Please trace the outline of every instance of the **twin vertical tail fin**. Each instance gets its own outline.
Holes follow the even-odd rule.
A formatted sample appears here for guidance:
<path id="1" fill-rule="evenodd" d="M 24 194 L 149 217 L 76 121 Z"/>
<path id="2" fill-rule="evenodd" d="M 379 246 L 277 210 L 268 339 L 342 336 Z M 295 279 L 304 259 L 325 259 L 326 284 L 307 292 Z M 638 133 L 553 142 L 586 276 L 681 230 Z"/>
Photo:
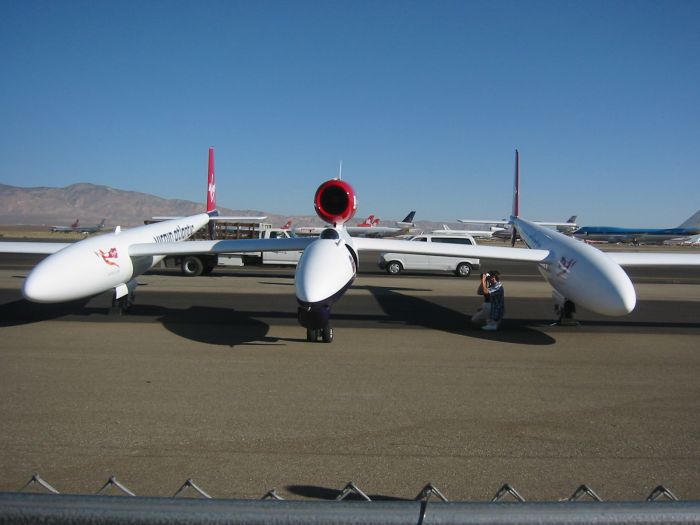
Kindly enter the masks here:
<path id="1" fill-rule="evenodd" d="M 216 188 L 215 179 L 214 156 L 214 148 L 210 146 L 208 154 L 208 175 L 206 212 L 211 217 L 218 215 L 216 204 Z M 213 221 L 209 221 L 208 228 L 209 238 L 214 240 L 216 237 L 215 225 Z"/>
<path id="2" fill-rule="evenodd" d="M 214 147 L 209 147 L 208 166 L 208 175 L 207 198 L 207 213 L 211 215 L 217 215 L 216 205 L 215 182 L 214 153 Z"/>
<path id="3" fill-rule="evenodd" d="M 519 217 L 519 182 L 520 184 L 519 175 L 519 153 L 517 149 L 515 151 L 515 170 L 514 177 L 513 200 L 511 220 Z M 512 227 L 511 242 L 511 246 L 514 246 L 516 241 L 517 232 L 514 223 Z"/>

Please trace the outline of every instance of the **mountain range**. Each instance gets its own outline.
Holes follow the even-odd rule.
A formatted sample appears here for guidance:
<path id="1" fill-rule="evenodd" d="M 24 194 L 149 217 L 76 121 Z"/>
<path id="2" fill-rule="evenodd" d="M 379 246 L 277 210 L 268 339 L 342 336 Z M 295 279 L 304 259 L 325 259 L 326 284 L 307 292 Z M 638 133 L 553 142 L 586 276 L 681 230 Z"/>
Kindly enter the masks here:
<path id="1" fill-rule="evenodd" d="M 8 225 L 22 224 L 27 225 L 68 225 L 80 218 L 81 224 L 95 224 L 104 218 L 108 228 L 118 225 L 125 226 L 142 225 L 144 220 L 154 216 L 184 216 L 199 213 L 205 209 L 205 204 L 179 199 L 167 199 L 144 193 L 117 189 L 106 186 L 87 183 L 77 183 L 63 188 L 43 187 L 26 188 L 0 184 L 0 223 Z M 219 208 L 220 215 L 236 215 L 267 216 L 266 221 L 274 226 L 280 226 L 291 219 L 294 226 L 322 226 L 322 222 L 316 215 L 309 215 L 289 217 L 266 211 L 256 210 L 237 210 L 225 208 Z M 426 230 L 442 227 L 442 223 L 430 221 L 417 221 L 417 227 Z M 455 222 L 447 224 L 452 228 L 461 229 L 465 226 Z M 391 224 L 393 220 L 382 220 L 382 224 Z"/>

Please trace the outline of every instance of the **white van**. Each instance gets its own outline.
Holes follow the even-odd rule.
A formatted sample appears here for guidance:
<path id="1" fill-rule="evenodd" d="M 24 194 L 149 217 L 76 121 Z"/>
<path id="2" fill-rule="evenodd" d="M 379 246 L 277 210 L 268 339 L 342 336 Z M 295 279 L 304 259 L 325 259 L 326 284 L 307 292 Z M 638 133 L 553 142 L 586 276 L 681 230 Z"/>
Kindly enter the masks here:
<path id="1" fill-rule="evenodd" d="M 385 270 L 391 275 L 396 275 L 404 271 L 422 270 L 431 271 L 444 271 L 451 272 L 460 277 L 468 277 L 472 272 L 480 267 L 480 259 L 454 256 L 443 256 L 416 254 L 392 253 L 381 253 L 379 260 L 379 267 Z M 435 242 L 455 244 L 476 245 L 474 238 L 470 235 L 460 235 L 448 234 L 444 235 L 430 234 L 422 234 L 411 237 L 410 242 Z"/>

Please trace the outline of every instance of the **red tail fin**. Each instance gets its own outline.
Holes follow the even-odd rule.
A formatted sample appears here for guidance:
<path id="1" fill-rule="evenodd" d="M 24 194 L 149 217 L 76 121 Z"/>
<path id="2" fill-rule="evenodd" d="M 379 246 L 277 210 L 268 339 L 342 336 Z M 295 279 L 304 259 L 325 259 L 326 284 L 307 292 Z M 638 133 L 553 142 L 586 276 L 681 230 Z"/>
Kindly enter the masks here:
<path id="1" fill-rule="evenodd" d="M 214 154 L 214 148 L 210 146 L 209 150 L 208 169 L 208 178 L 207 201 L 207 214 L 216 210 L 215 182 Z"/>

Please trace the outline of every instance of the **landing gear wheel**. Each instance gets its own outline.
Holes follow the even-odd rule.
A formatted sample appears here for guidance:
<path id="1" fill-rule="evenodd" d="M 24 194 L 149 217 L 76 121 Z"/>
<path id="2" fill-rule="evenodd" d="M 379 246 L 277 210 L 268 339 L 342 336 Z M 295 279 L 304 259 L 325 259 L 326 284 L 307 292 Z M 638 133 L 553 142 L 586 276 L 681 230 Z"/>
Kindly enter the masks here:
<path id="1" fill-rule="evenodd" d="M 317 340 L 318 334 L 318 330 L 314 329 L 307 328 L 306 333 L 306 337 L 308 342 L 316 342 Z"/>
<path id="2" fill-rule="evenodd" d="M 555 325 L 564 326 L 578 326 L 579 322 L 575 319 L 575 315 L 576 309 L 575 303 L 569 300 L 565 300 L 563 305 L 555 304 L 555 312 L 558 314 L 559 318 Z"/>
<path id="3" fill-rule="evenodd" d="M 127 314 L 133 304 L 133 294 L 129 294 L 118 298 L 113 298 L 110 313 L 117 315 L 123 315 Z"/>
<path id="4" fill-rule="evenodd" d="M 331 343 L 333 340 L 333 328 L 329 326 L 331 325 L 326 325 L 321 331 L 322 341 L 325 343 Z"/>

